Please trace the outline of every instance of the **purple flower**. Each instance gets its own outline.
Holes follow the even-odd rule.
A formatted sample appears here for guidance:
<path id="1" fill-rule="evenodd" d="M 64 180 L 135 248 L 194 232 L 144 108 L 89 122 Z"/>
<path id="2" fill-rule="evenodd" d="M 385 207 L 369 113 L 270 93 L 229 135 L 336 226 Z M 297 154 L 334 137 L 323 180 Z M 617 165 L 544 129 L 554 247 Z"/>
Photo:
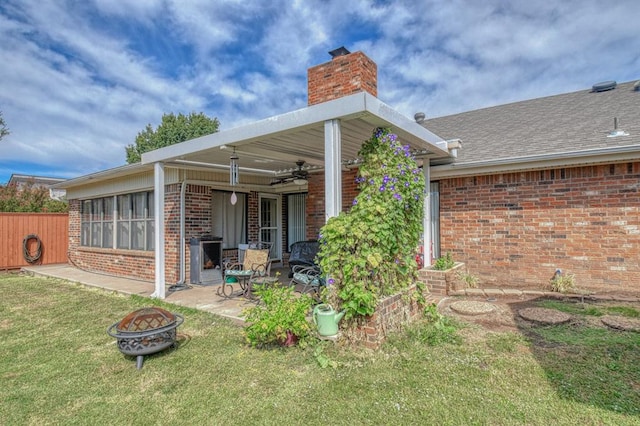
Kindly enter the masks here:
<path id="1" fill-rule="evenodd" d="M 332 278 L 331 278 L 327 281 L 329 285 L 333 285 L 335 282 L 336 281 Z"/>
<path id="2" fill-rule="evenodd" d="M 405 187 L 409 187 L 410 185 L 410 183 L 409 182 L 405 182 L 404 185 Z"/>
<path id="3" fill-rule="evenodd" d="M 394 193 L 394 195 L 393 195 L 395 199 L 398 199 L 396 200 L 400 201 L 402 200 L 402 196 L 398 193 Z"/>
<path id="4" fill-rule="evenodd" d="M 382 187 L 381 185 L 379 189 L 381 193 L 382 192 L 385 190 L 385 186 L 383 184 Z"/>
<path id="5" fill-rule="evenodd" d="M 356 199 L 354 199 L 352 205 L 354 206 L 358 204 L 358 200 Z"/>

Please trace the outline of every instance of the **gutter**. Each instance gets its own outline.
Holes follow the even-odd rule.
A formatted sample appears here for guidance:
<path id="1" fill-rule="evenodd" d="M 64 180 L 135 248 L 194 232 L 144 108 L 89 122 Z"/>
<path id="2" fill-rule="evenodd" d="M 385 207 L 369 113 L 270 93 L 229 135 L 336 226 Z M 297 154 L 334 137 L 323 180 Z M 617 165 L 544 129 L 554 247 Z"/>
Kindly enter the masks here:
<path id="1" fill-rule="evenodd" d="M 494 160 L 459 163 L 431 166 L 431 178 L 446 178 L 464 176 L 483 175 L 508 172 L 513 172 L 536 169 L 548 169 L 561 167 L 598 164 L 613 162 L 620 162 L 640 159 L 640 145 L 630 145 L 605 148 L 599 148 L 587 150 L 542 154 L 530 156 L 502 158 Z"/>

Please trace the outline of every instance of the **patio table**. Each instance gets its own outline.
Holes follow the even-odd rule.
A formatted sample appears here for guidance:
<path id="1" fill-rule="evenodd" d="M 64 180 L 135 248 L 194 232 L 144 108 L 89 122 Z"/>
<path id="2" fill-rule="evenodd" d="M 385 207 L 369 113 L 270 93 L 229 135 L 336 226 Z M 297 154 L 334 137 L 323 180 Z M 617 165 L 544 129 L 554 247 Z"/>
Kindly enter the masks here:
<path id="1" fill-rule="evenodd" d="M 248 292 L 247 289 L 250 288 L 249 282 L 253 274 L 253 270 L 233 270 L 231 271 L 226 271 L 225 277 L 223 280 L 222 286 L 218 287 L 217 292 L 218 295 L 227 298 L 231 297 L 233 293 L 233 283 L 228 281 L 229 278 L 234 278 L 239 285 L 242 291 L 240 295 L 246 296 Z M 227 288 L 229 292 L 227 295 Z"/>

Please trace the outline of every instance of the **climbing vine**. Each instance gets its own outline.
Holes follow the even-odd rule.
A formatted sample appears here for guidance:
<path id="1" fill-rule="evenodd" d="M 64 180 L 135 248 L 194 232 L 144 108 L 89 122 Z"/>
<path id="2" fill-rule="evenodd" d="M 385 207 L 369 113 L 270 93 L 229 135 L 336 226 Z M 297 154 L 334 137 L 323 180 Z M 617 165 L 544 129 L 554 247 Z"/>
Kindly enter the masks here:
<path id="1" fill-rule="evenodd" d="M 331 301 L 346 310 L 346 317 L 372 314 L 380 296 L 388 295 L 410 286 L 415 280 L 417 273 L 415 253 L 422 229 L 425 182 L 422 172 L 418 167 L 408 145 L 403 145 L 389 129 L 378 128 L 363 145 L 359 154 L 362 160 L 356 180 L 360 191 L 349 211 L 330 219 L 321 230 L 319 256 L 321 269 L 328 280 Z"/>

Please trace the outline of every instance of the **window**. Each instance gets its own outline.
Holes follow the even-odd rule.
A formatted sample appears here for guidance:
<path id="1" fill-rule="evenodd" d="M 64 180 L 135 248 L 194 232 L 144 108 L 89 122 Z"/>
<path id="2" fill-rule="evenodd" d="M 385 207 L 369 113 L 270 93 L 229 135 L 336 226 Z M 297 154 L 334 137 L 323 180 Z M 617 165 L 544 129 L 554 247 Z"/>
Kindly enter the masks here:
<path id="1" fill-rule="evenodd" d="M 136 250 L 154 250 L 154 227 L 153 192 L 140 192 L 142 193 L 127 194 L 83 201 L 81 212 L 81 246 L 109 248 L 129 249 Z M 115 224 L 116 234 L 114 238 L 114 223 Z"/>
<path id="2" fill-rule="evenodd" d="M 223 238 L 223 248 L 228 249 L 233 248 L 237 248 L 238 244 L 247 243 L 247 195 L 243 193 L 236 193 L 237 201 L 234 206 L 230 203 L 231 193 L 220 191 L 213 191 L 212 198 L 212 235 Z"/>
<path id="3" fill-rule="evenodd" d="M 296 242 L 306 240 L 306 225 L 305 221 L 306 215 L 306 200 L 307 194 L 292 194 L 287 197 L 287 219 L 288 223 L 287 238 L 287 247 L 289 251 L 292 244 Z"/>
<path id="4" fill-rule="evenodd" d="M 82 201 L 81 222 L 81 245 L 95 247 L 113 247 L 113 197 L 104 198 Z"/>

